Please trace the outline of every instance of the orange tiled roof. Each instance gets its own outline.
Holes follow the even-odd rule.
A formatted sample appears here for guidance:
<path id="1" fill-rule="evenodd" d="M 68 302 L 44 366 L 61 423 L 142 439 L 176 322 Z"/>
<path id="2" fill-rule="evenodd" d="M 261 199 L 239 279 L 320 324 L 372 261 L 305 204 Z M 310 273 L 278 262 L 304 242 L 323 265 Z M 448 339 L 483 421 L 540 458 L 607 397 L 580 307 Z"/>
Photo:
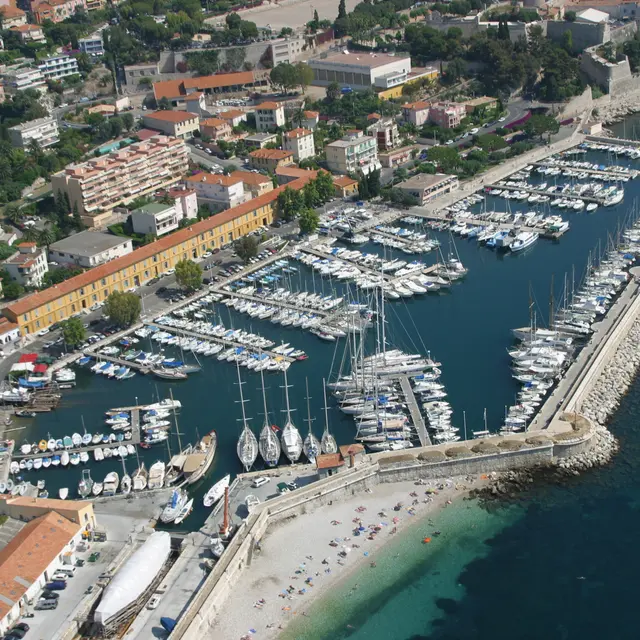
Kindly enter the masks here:
<path id="1" fill-rule="evenodd" d="M 24 248 L 32 247 L 36 247 L 37 245 L 37 243 L 33 242 L 22 242 L 17 245 L 17 247 L 26 247 Z"/>
<path id="2" fill-rule="evenodd" d="M 274 110 L 279 108 L 283 106 L 276 102 L 265 102 L 261 104 L 256 106 L 257 111 L 258 110 Z"/>
<path id="3" fill-rule="evenodd" d="M 318 171 L 309 169 L 302 169 L 296 166 L 282 166 L 276 168 L 276 175 L 280 176 L 298 178 L 303 178 L 314 179 L 317 175 Z"/>
<path id="4" fill-rule="evenodd" d="M 332 454 L 321 454 L 316 457 L 316 461 L 317 469 L 322 469 L 338 467 L 344 465 L 344 461 L 340 453 L 336 453 Z"/>
<path id="5" fill-rule="evenodd" d="M 20 9 L 16 7 L 10 6 L 0 6 L 0 13 L 2 13 L 4 17 L 9 19 L 13 18 L 24 17 L 26 16 L 25 12 Z"/>
<path id="6" fill-rule="evenodd" d="M 402 108 L 411 110 L 416 111 L 427 109 L 431 106 L 431 103 L 422 101 L 419 101 L 414 103 L 408 103 L 402 106 L 404 107 Z"/>
<path id="7" fill-rule="evenodd" d="M 19 326 L 15 323 L 10 322 L 7 318 L 0 318 L 0 334 L 4 334 L 19 328 Z"/>
<path id="8" fill-rule="evenodd" d="M 274 159 L 278 160 L 287 158 L 293 156 L 293 152 L 284 150 L 274 149 L 257 149 L 257 150 L 250 152 L 249 156 L 253 158 Z"/>
<path id="9" fill-rule="evenodd" d="M 254 74 L 249 70 L 244 72 L 238 72 L 218 74 L 183 80 L 183 85 L 185 89 L 193 88 L 200 90 L 225 87 L 229 86 L 251 84 L 254 82 Z"/>
<path id="10" fill-rule="evenodd" d="M 376 119 L 377 120 L 381 119 L 381 115 L 377 113 L 372 113 L 367 116 L 367 120 L 372 120 Z"/>
<path id="11" fill-rule="evenodd" d="M 203 92 L 199 91 L 193 93 L 186 96 L 185 99 L 187 101 L 199 100 L 204 94 Z"/>
<path id="12" fill-rule="evenodd" d="M 271 191 L 186 228 L 167 235 L 126 255 L 84 272 L 57 285 L 22 298 L 3 308 L 17 316 L 28 312 L 108 276 L 160 253 L 207 232 L 268 204 L 276 200 L 279 194 L 285 187 L 281 186 Z M 300 189 L 313 177 L 315 172 L 308 172 L 308 175 L 300 176 L 301 179 L 286 185 L 291 188 Z"/>
<path id="13" fill-rule="evenodd" d="M 175 99 L 185 95 L 186 91 L 184 90 L 183 81 L 181 80 L 168 80 L 154 83 L 153 85 L 154 95 L 157 101 L 163 98 L 171 99 Z"/>
<path id="14" fill-rule="evenodd" d="M 201 120 L 200 123 L 201 126 L 212 127 L 216 127 L 229 126 L 229 123 L 219 118 L 206 118 L 208 119 Z"/>
<path id="15" fill-rule="evenodd" d="M 24 596 L 28 589 L 42 574 L 82 527 L 71 522 L 54 511 L 33 520 L 26 524 L 0 552 L 0 617 L 4 617 L 13 608 L 8 602 L 17 603 Z"/>
<path id="16" fill-rule="evenodd" d="M 354 185 L 358 184 L 358 181 L 351 178 L 347 176 L 337 176 L 333 178 L 334 184 L 340 187 L 345 188 Z"/>
<path id="17" fill-rule="evenodd" d="M 145 116 L 145 117 L 167 122 L 180 123 L 195 119 L 198 117 L 194 114 L 189 112 L 177 111 L 159 110 Z"/>
<path id="18" fill-rule="evenodd" d="M 243 183 L 250 184 L 257 186 L 271 181 L 271 179 L 267 176 L 257 173 L 247 172 L 238 170 L 231 173 L 229 177 L 235 177 L 240 179 Z"/>
<path id="19" fill-rule="evenodd" d="M 304 111 L 304 114 L 305 118 L 310 119 L 316 118 L 319 117 L 319 113 L 320 112 L 308 110 L 310 111 Z"/>
<path id="20" fill-rule="evenodd" d="M 242 178 L 234 178 L 231 176 L 210 174 L 202 172 L 188 177 L 184 179 L 185 182 L 192 183 L 219 184 L 226 187 L 242 182 Z"/>
<path id="21" fill-rule="evenodd" d="M 40 26 L 36 25 L 29 24 L 25 24 L 25 25 L 16 26 L 12 26 L 10 30 L 25 33 L 27 33 L 33 30 L 37 30 L 41 31 L 42 30 Z"/>
<path id="22" fill-rule="evenodd" d="M 239 110 L 229 110 L 227 111 L 221 112 L 217 114 L 217 117 L 226 120 L 230 120 L 235 119 L 241 116 L 246 116 L 246 112 Z"/>
<path id="23" fill-rule="evenodd" d="M 292 130 L 285 133 L 285 137 L 292 139 L 293 138 L 298 138 L 314 134 L 312 131 L 302 128 L 297 128 Z"/>

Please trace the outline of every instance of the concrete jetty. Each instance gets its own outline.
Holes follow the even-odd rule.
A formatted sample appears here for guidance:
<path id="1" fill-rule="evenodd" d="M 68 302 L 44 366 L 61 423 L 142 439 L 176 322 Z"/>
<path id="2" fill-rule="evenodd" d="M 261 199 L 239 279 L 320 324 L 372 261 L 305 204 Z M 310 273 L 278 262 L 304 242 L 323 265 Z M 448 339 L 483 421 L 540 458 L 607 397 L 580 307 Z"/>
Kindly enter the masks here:
<path id="1" fill-rule="evenodd" d="M 625 171 L 624 168 L 610 167 L 606 171 L 572 166 L 572 161 L 560 160 L 550 160 L 548 161 L 534 162 L 532 166 L 550 168 L 556 168 L 584 173 L 594 176 L 608 178 L 612 180 L 623 178 L 627 178 L 632 179 L 638 176 L 638 170 Z"/>
<path id="2" fill-rule="evenodd" d="M 415 394 L 407 376 L 402 376 L 400 379 L 400 383 L 412 420 L 422 447 L 429 446 L 431 445 L 431 441 L 426 429 L 425 423 L 417 400 Z"/>
<path id="3" fill-rule="evenodd" d="M 531 187 L 519 186 L 513 186 L 497 184 L 488 184 L 486 188 L 493 189 L 498 189 L 502 190 L 526 192 L 532 195 L 542 195 L 554 198 L 560 197 L 564 199 L 582 200 L 585 202 L 594 202 L 601 205 L 605 202 L 605 198 L 594 196 L 589 196 L 567 193 L 549 193 L 545 190 L 542 190 Z"/>

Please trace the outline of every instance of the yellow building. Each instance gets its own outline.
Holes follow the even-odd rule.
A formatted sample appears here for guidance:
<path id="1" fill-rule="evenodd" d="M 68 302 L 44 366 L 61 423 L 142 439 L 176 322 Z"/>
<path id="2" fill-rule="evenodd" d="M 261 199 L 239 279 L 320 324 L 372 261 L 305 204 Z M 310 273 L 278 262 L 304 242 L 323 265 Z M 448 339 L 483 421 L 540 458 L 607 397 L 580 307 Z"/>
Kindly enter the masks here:
<path id="1" fill-rule="evenodd" d="M 53 510 L 68 520 L 81 526 L 86 530 L 95 529 L 96 523 L 92 501 L 80 501 L 36 498 L 32 497 L 14 497 L 7 495 L 0 497 L 0 515 L 5 515 L 16 520 L 20 520 L 26 522 L 47 514 Z"/>
<path id="2" fill-rule="evenodd" d="M 268 225 L 274 221 L 277 196 L 285 187 L 279 187 L 256 198 L 178 231 L 142 247 L 131 253 L 94 268 L 43 291 L 29 295 L 5 307 L 2 312 L 5 317 L 19 326 L 22 335 L 35 333 L 107 299 L 112 291 L 125 291 L 137 287 L 175 267 L 180 260 L 200 258 L 205 252 L 233 241 L 262 226 Z M 287 186 L 300 190 L 313 176 L 298 178 Z"/>
<path id="3" fill-rule="evenodd" d="M 281 150 L 277 149 L 268 149 L 258 149 L 249 153 L 250 162 L 251 166 L 257 169 L 263 169 L 271 173 L 275 173 L 276 169 L 281 166 L 286 166 L 294 163 L 294 155 L 292 151 Z"/>

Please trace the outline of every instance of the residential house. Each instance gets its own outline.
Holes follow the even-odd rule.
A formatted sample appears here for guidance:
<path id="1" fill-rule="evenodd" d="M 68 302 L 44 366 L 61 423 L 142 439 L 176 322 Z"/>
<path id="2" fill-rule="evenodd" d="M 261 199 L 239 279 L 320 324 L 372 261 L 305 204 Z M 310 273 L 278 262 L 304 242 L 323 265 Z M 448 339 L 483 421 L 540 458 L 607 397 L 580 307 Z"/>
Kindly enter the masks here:
<path id="1" fill-rule="evenodd" d="M 232 136 L 232 129 L 227 121 L 217 118 L 209 118 L 200 121 L 200 132 L 202 136 L 210 138 L 215 141 L 222 140 L 229 140 Z"/>
<path id="2" fill-rule="evenodd" d="M 53 117 L 47 117 L 25 122 L 8 128 L 9 137 L 13 146 L 24 149 L 28 149 L 32 141 L 36 141 L 41 148 L 45 148 L 59 142 L 59 133 L 57 119 Z"/>
<path id="3" fill-rule="evenodd" d="M 0 318 L 0 345 L 3 346 L 19 341 L 21 336 L 19 326 L 5 318 Z M 0 282 L 0 295 L 2 292 L 1 280 Z"/>
<path id="4" fill-rule="evenodd" d="M 0 6 L 0 17 L 3 29 L 10 29 L 13 27 L 19 27 L 27 24 L 27 20 L 25 12 L 14 6 L 8 5 L 10 6 Z"/>
<path id="5" fill-rule="evenodd" d="M 337 197 L 343 198 L 349 198 L 358 194 L 358 181 L 347 176 L 333 176 L 334 189 Z"/>
<path id="6" fill-rule="evenodd" d="M 250 164 L 253 168 L 260 169 L 273 173 L 279 166 L 283 166 L 293 164 L 293 152 L 284 150 L 274 149 L 258 149 L 249 153 Z"/>
<path id="7" fill-rule="evenodd" d="M 253 198 L 261 196 L 273 190 L 274 189 L 273 180 L 269 177 L 262 174 L 245 171 L 233 171 L 229 177 L 234 179 L 238 178 L 242 180 L 245 194 L 250 193 Z"/>
<path id="8" fill-rule="evenodd" d="M 62 264 L 76 265 L 85 268 L 91 268 L 131 253 L 133 249 L 131 239 L 115 235 L 93 231 L 83 231 L 58 241 L 49 246 L 49 260 Z"/>
<path id="9" fill-rule="evenodd" d="M 395 148 L 401 144 L 401 138 L 396 121 L 392 118 L 380 118 L 374 123 L 367 127 L 367 133 L 376 138 L 379 151 L 386 151 Z"/>
<path id="10" fill-rule="evenodd" d="M 269 144 L 276 144 L 278 138 L 277 134 L 273 133 L 262 132 L 248 136 L 242 139 L 247 148 L 256 149 L 260 149 L 264 148 Z"/>
<path id="11" fill-rule="evenodd" d="M 393 168 L 401 165 L 412 159 L 413 152 L 418 148 L 410 144 L 409 146 L 402 147 L 379 153 L 378 157 L 382 167 L 389 168 Z"/>
<path id="12" fill-rule="evenodd" d="M 457 189 L 459 185 L 458 179 L 456 175 L 434 174 L 436 175 L 420 173 L 396 185 L 395 187 L 405 193 L 415 198 L 419 205 L 424 205 L 443 194 L 449 193 Z"/>
<path id="13" fill-rule="evenodd" d="M 364 135 L 362 131 L 354 130 L 349 132 L 341 139 L 328 144 L 325 149 L 327 165 L 331 171 L 341 174 L 345 174 L 361 172 L 365 174 L 380 168 L 377 152 L 377 138 Z"/>
<path id="14" fill-rule="evenodd" d="M 10 27 L 10 31 L 16 34 L 22 43 L 33 42 L 42 42 L 46 40 L 43 30 L 40 26 L 31 24 L 22 24 L 24 25 Z"/>
<path id="15" fill-rule="evenodd" d="M 199 117 L 192 113 L 181 111 L 159 110 L 143 116 L 143 121 L 145 126 L 160 131 L 165 134 L 171 136 L 184 139 L 192 137 L 194 132 L 199 130 Z"/>
<path id="16" fill-rule="evenodd" d="M 421 127 L 429 120 L 429 110 L 432 104 L 428 102 L 420 101 L 403 105 L 403 119 L 407 122 L 412 124 L 417 127 Z"/>
<path id="17" fill-rule="evenodd" d="M 131 221 L 134 232 L 142 235 L 151 234 L 158 237 L 176 230 L 179 226 L 179 218 L 174 205 L 170 205 L 159 203 L 149 203 L 131 212 Z"/>
<path id="18" fill-rule="evenodd" d="M 216 211 L 228 209 L 235 207 L 245 202 L 248 198 L 244 191 L 244 187 L 242 178 L 223 175 L 216 175 L 202 172 L 185 178 L 184 183 L 186 187 L 195 191 L 200 204 L 205 204 L 212 210 Z"/>
<path id="19" fill-rule="evenodd" d="M 264 102 L 256 107 L 255 111 L 256 127 L 258 131 L 268 131 L 273 130 L 279 127 L 284 127 L 285 123 L 285 119 L 284 106 L 275 102 Z"/>
<path id="20" fill-rule="evenodd" d="M 170 189 L 164 194 L 174 200 L 174 206 L 179 220 L 185 219 L 192 219 L 197 217 L 198 210 L 197 195 L 195 191 L 182 186 Z"/>
<path id="21" fill-rule="evenodd" d="M 43 76 L 47 79 L 56 80 L 73 75 L 79 74 L 79 70 L 76 58 L 70 55 L 64 54 L 42 59 L 38 66 Z"/>
<path id="22" fill-rule="evenodd" d="M 102 36 L 100 32 L 97 32 L 89 36 L 78 40 L 79 50 L 93 58 L 97 58 L 104 55 L 104 46 Z"/>
<path id="23" fill-rule="evenodd" d="M 239 110 L 230 110 L 226 111 L 220 112 L 215 116 L 228 122 L 229 122 L 232 128 L 239 126 L 241 122 L 247 122 L 247 116 L 246 112 Z"/>
<path id="24" fill-rule="evenodd" d="M 302 127 L 314 131 L 317 126 L 319 122 L 319 112 L 315 111 L 308 110 L 303 112 Z"/>
<path id="25" fill-rule="evenodd" d="M 429 114 L 429 120 L 433 123 L 443 128 L 454 128 L 460 125 L 461 119 L 465 117 L 466 113 L 465 105 L 461 103 L 435 103 L 430 107 Z"/>
<path id="26" fill-rule="evenodd" d="M 37 247 L 36 243 L 30 242 L 24 242 L 17 245 L 18 252 L 7 259 L 3 262 L 4 268 L 9 274 L 11 278 L 23 286 L 36 287 L 40 286 L 43 282 L 44 276 L 48 271 L 48 264 L 46 250 Z"/>
<path id="27" fill-rule="evenodd" d="M 87 10 L 87 0 L 47 0 L 45 1 L 31 0 L 31 10 L 37 23 L 41 24 L 46 20 L 56 23 L 58 23 L 72 17 L 78 9 Z"/>
<path id="28" fill-rule="evenodd" d="M 283 146 L 284 150 L 291 151 L 296 162 L 315 156 L 315 148 L 313 131 L 301 128 L 297 128 L 287 132 L 283 136 Z"/>
<path id="29" fill-rule="evenodd" d="M 483 111 L 485 112 L 494 110 L 497 106 L 497 99 L 492 97 L 484 96 L 469 100 L 463 103 L 467 114 L 475 113 L 479 111 Z"/>

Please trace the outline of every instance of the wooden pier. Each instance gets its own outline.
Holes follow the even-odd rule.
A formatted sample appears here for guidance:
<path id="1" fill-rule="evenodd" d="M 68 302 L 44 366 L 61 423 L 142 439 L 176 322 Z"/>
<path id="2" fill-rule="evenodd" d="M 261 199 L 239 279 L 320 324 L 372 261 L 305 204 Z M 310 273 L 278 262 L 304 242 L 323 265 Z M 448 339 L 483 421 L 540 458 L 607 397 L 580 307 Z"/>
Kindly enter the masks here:
<path id="1" fill-rule="evenodd" d="M 104 360 L 113 363 L 119 366 L 126 367 L 134 369 L 143 374 L 147 373 L 151 370 L 152 366 L 148 364 L 143 364 L 134 360 L 135 361 L 122 360 L 124 359 L 118 357 L 90 351 L 87 350 L 82 353 L 87 356 L 94 357 L 97 361 Z M 111 379 L 117 380 L 115 377 Z"/>
<path id="2" fill-rule="evenodd" d="M 597 170 L 588 168 L 576 167 L 570 165 L 571 161 L 555 161 L 547 162 L 541 161 L 531 163 L 533 166 L 540 167 L 561 169 L 563 171 L 575 171 L 581 173 L 586 173 L 593 176 L 600 177 L 604 177 L 615 180 L 625 177 L 631 179 L 637 178 L 638 170 L 625 171 L 621 168 L 613 167 L 609 167 L 608 171 Z M 571 177 L 569 176 L 557 176 L 560 177 Z"/>
<path id="3" fill-rule="evenodd" d="M 411 415 L 412 421 L 415 428 L 422 447 L 429 446 L 432 444 L 426 429 L 425 423 L 418 403 L 408 377 L 403 375 L 400 379 L 401 388 Z"/>
<path id="4" fill-rule="evenodd" d="M 159 326 L 168 332 L 188 337 L 199 339 L 210 342 L 221 344 L 227 348 L 235 347 L 236 348 L 242 348 L 256 353 L 260 352 L 273 358 L 281 358 L 289 362 L 294 362 L 295 358 L 276 353 L 268 349 L 260 348 L 254 346 L 232 341 L 201 333 L 167 325 L 160 322 L 145 322 L 144 324 L 152 326 Z"/>
<path id="5" fill-rule="evenodd" d="M 17 460 L 50 457 L 54 455 L 60 455 L 63 451 L 67 451 L 70 455 L 75 453 L 92 452 L 96 449 L 101 449 L 108 448 L 113 449 L 123 445 L 131 444 L 137 446 L 141 441 L 141 430 L 140 413 L 138 409 L 131 410 L 131 425 L 125 430 L 131 430 L 132 434 L 131 439 L 120 442 L 91 444 L 84 446 L 58 450 L 33 453 L 26 454 L 26 455 L 19 453 L 12 455 L 12 458 Z M 111 432 L 111 425 L 104 424 L 104 433 Z"/>

